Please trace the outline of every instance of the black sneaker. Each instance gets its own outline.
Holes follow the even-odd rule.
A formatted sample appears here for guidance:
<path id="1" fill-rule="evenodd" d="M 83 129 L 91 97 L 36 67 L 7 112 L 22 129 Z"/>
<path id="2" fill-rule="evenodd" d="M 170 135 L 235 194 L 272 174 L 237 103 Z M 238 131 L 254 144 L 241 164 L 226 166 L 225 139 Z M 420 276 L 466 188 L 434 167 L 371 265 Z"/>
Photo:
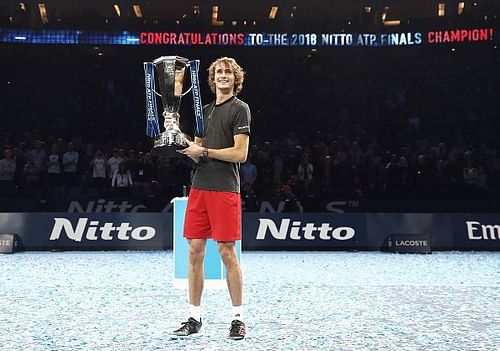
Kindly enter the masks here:
<path id="1" fill-rule="evenodd" d="M 202 323 L 201 318 L 199 322 L 193 318 L 191 317 L 190 317 L 187 322 L 181 322 L 182 326 L 178 329 L 173 331 L 172 334 L 178 336 L 188 336 L 199 332 L 202 326 Z"/>
<path id="2" fill-rule="evenodd" d="M 228 338 L 235 340 L 241 340 L 245 338 L 246 332 L 246 328 L 245 323 L 239 320 L 234 320 L 231 322 L 231 326 Z"/>

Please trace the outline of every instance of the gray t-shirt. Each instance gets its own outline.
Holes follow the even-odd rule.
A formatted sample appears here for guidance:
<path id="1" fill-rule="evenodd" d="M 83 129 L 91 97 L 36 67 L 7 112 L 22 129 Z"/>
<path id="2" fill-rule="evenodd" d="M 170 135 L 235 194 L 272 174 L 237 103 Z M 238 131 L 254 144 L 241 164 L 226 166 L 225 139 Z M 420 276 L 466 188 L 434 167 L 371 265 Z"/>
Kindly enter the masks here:
<path id="1" fill-rule="evenodd" d="M 218 105 L 213 102 L 203 107 L 204 111 L 204 129 L 205 133 L 202 139 L 202 146 L 212 149 L 222 149 L 234 146 L 234 135 L 241 134 L 250 134 L 250 128 L 251 116 L 249 107 L 246 103 L 235 97 L 233 97 Z M 208 190 L 232 192 L 240 193 L 240 177 L 239 173 L 240 163 L 233 163 L 209 158 L 205 161 L 201 161 L 198 165 L 193 180 L 192 187 L 197 189 Z"/>

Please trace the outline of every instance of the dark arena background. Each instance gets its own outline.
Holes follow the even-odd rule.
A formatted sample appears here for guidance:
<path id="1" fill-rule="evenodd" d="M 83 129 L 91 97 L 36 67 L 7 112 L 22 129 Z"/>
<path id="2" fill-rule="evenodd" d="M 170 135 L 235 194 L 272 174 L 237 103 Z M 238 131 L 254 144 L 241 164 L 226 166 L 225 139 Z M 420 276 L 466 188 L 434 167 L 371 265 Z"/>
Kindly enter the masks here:
<path id="1" fill-rule="evenodd" d="M 365 1 L 349 0 L 229 1 L 66 1 L 1 1 L 0 9 L 0 254 L 0 272 L 0 350 L 497 350 L 500 344 L 500 48 L 500 0 L 468 1 Z M 186 315 L 186 290 L 174 285 L 174 234 L 176 222 L 172 199 L 188 195 L 195 164 L 181 154 L 154 154 L 152 138 L 146 136 L 146 99 L 143 63 L 171 55 L 200 60 L 201 101 L 207 105 L 214 97 L 207 84 L 208 64 L 222 56 L 234 57 L 247 73 L 240 98 L 249 104 L 252 116 L 249 158 L 241 167 L 242 227 L 242 261 L 247 338 L 240 342 L 226 340 L 230 301 L 227 290 L 207 289 L 203 298 L 205 330 L 199 338 L 176 339 L 168 335 Z M 180 128 L 192 138 L 196 127 L 191 92 L 182 98 Z M 111 172 L 118 163 L 123 163 L 134 184 L 118 188 Z M 78 154 L 77 163 L 63 162 Z M 186 92 L 191 82 L 188 76 L 183 84 Z M 98 164 L 107 164 L 103 175 Z"/>

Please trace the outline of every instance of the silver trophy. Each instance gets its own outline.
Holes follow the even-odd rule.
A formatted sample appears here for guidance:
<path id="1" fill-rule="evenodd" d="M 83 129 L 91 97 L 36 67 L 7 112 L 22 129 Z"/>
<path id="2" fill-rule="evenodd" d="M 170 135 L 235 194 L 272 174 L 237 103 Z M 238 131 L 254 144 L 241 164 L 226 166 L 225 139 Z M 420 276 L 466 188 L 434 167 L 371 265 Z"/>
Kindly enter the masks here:
<path id="1" fill-rule="evenodd" d="M 180 130 L 179 123 L 180 116 L 179 113 L 181 98 L 191 90 L 191 87 L 183 94 L 183 88 L 186 70 L 187 70 L 188 59 L 177 56 L 163 56 L 153 60 L 156 70 L 156 75 L 160 92 L 155 94 L 160 95 L 164 110 L 162 113 L 163 119 L 163 123 L 165 130 L 158 135 L 154 137 L 154 148 L 163 147 L 168 147 L 181 148 L 186 146 L 184 139 L 188 137 Z"/>
<path id="2" fill-rule="evenodd" d="M 196 136 L 202 136 L 204 131 L 203 113 L 198 74 L 200 64 L 200 60 L 191 60 L 178 56 L 163 56 L 156 59 L 152 62 L 144 62 L 146 98 L 146 134 L 154 139 L 153 152 L 166 152 L 167 156 L 176 150 L 188 146 L 184 141 L 188 138 L 181 130 L 179 126 L 179 121 L 180 117 L 179 112 L 181 100 L 184 95 L 192 91 L 193 97 L 193 106 L 195 114 Z M 164 131 L 161 131 L 158 115 L 155 95 L 160 96 L 164 110 L 162 111 Z M 189 68 L 191 82 L 191 86 L 186 92 L 182 92 L 187 69 Z M 156 81 L 155 76 L 157 77 L 159 94 L 156 90 Z"/>

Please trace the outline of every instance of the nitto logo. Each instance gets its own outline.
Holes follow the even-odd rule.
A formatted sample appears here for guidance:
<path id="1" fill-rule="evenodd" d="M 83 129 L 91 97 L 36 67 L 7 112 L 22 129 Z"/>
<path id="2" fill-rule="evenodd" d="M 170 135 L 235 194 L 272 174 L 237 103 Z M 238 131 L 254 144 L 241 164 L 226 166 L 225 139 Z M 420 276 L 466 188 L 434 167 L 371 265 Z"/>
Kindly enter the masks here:
<path id="1" fill-rule="evenodd" d="M 353 238 L 355 234 L 354 228 L 350 227 L 338 227 L 334 228 L 330 226 L 330 223 L 323 223 L 319 226 L 316 226 L 315 223 L 304 223 L 303 226 L 301 221 L 293 221 L 290 227 L 290 219 L 282 219 L 280 224 L 279 231 L 274 221 L 270 219 L 259 219 L 259 226 L 256 238 L 258 240 L 264 240 L 268 231 L 276 240 L 286 240 L 288 236 L 291 240 L 299 240 L 303 239 L 308 240 L 315 240 L 319 234 L 319 240 L 348 240 Z"/>
<path id="2" fill-rule="evenodd" d="M 481 223 L 476 221 L 466 221 L 468 236 L 469 240 L 500 240 L 500 225 L 481 225 Z"/>
<path id="3" fill-rule="evenodd" d="M 80 218 L 75 228 L 67 218 L 54 218 L 55 221 L 54 226 L 50 235 L 50 240 L 58 240 L 60 237 L 63 231 L 68 238 L 81 243 L 83 237 L 91 241 L 95 241 L 100 239 L 109 241 L 113 239 L 113 234 L 116 234 L 116 238 L 119 240 L 127 240 L 131 239 L 135 240 L 144 241 L 152 239 L 156 233 L 155 228 L 147 226 L 143 226 L 135 228 L 131 227 L 129 223 L 122 223 L 118 226 L 116 226 L 110 222 L 106 222 L 99 227 L 100 221 L 90 221 L 90 224 L 88 218 Z"/>
<path id="4" fill-rule="evenodd" d="M 72 213 L 107 213 L 116 212 L 116 210 L 121 213 L 131 212 L 134 213 L 146 208 L 144 205 L 133 205 L 128 203 L 128 201 L 123 201 L 120 203 L 116 203 L 113 201 L 107 201 L 104 199 L 99 199 L 96 201 L 89 201 L 85 209 L 79 201 L 71 201 L 67 212 Z"/>

